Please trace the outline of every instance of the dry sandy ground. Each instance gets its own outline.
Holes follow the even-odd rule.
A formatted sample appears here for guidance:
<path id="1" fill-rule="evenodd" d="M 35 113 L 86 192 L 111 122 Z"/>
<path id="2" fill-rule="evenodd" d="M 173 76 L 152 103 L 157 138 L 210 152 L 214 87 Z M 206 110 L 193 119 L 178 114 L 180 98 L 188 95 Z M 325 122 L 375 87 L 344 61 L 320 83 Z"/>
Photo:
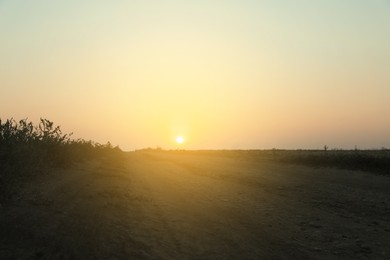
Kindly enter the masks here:
<path id="1" fill-rule="evenodd" d="M 107 160 L 85 163 L 71 170 L 63 170 L 44 175 L 25 186 L 12 201 L 0 207 L 0 259 L 222 259 L 390 259 L 390 178 L 366 173 L 331 169 L 316 169 L 300 166 L 282 165 L 259 159 L 255 160 L 244 156 L 232 156 L 221 153 L 212 155 L 200 153 L 135 152 L 127 155 L 124 162 Z"/>

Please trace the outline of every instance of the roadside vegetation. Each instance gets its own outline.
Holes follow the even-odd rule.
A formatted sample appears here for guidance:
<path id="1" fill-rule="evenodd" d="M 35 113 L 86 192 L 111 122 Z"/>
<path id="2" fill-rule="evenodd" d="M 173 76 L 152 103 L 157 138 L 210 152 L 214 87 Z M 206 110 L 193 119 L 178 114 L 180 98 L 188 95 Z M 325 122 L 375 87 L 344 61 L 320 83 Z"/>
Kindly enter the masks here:
<path id="1" fill-rule="evenodd" d="M 373 150 L 358 150 L 360 149 L 347 150 L 337 149 L 329 150 L 327 146 L 324 150 L 291 150 L 279 149 L 257 150 L 199 150 L 195 151 L 179 150 L 172 150 L 166 151 L 159 148 L 154 149 L 149 148 L 138 150 L 138 152 L 168 152 L 178 154 L 194 154 L 212 156 L 227 156 L 245 160 L 270 161 L 278 163 L 302 165 L 318 168 L 334 168 L 363 171 L 384 175 L 390 175 L 390 149 L 385 148 Z"/>
<path id="2" fill-rule="evenodd" d="M 7 195 L 12 188 L 20 182 L 27 178 L 54 168 L 65 168 L 70 167 L 76 163 L 90 159 L 118 155 L 122 153 L 119 147 L 113 147 L 109 142 L 103 145 L 92 141 L 88 141 L 81 139 L 75 140 L 71 138 L 71 134 L 66 134 L 62 133 L 61 129 L 52 122 L 46 119 L 40 119 L 40 123 L 36 125 L 26 119 L 18 121 L 11 118 L 4 121 L 0 120 L 0 199 Z"/>
<path id="3" fill-rule="evenodd" d="M 329 167 L 352 170 L 357 170 L 370 172 L 385 175 L 390 175 L 390 150 L 386 149 L 374 150 L 360 150 L 357 149 L 353 150 L 308 150 L 286 151 L 278 151 L 273 154 L 274 159 L 281 162 L 286 163 L 300 164 L 315 167 Z"/>

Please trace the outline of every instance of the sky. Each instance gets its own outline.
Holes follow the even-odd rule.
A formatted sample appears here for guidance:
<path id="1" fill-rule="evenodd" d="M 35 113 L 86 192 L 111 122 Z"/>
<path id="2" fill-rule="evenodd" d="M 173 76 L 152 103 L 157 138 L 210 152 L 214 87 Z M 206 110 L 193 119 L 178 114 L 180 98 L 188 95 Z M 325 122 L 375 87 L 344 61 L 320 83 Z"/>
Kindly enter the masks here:
<path id="1" fill-rule="evenodd" d="M 165 0 L 104 1 L 70 0 L 65 1 L 41 0 L 0 0 L 0 118 L 28 119 L 37 122 L 41 116 L 55 122 L 65 132 L 74 132 L 73 137 L 118 145 L 124 150 L 160 147 L 166 149 L 321 149 L 325 145 L 331 148 L 373 148 L 390 147 L 390 1 L 384 0 L 228 0 L 224 1 L 210 0 Z M 178 135 L 186 140 L 181 145 L 175 142 Z"/>

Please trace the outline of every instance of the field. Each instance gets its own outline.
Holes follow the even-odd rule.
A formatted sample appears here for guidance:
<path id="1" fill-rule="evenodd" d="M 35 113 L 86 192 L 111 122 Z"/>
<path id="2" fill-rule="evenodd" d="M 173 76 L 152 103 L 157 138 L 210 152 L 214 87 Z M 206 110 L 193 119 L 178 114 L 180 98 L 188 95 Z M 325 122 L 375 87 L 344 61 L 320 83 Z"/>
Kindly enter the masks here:
<path id="1" fill-rule="evenodd" d="M 162 151 L 149 149 L 112 156 L 104 156 L 75 163 L 72 167 L 51 169 L 30 178 L 13 191 L 12 196 L 0 204 L 0 255 L 2 259 L 193 259 L 390 259 L 390 200 L 389 151 L 200 151 Z"/>

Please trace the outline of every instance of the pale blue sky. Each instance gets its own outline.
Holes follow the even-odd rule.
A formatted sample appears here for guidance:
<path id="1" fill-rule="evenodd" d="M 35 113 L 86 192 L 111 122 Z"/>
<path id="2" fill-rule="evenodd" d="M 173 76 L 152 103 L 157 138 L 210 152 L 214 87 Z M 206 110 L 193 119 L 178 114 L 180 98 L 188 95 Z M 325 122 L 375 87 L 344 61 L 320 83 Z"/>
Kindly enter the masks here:
<path id="1" fill-rule="evenodd" d="M 75 132 L 75 136 L 104 142 L 108 140 L 126 149 L 160 146 L 167 148 L 177 147 L 173 141 L 176 135 L 183 135 L 187 138 L 184 148 L 320 148 L 325 144 L 331 147 L 352 148 L 356 145 L 363 148 L 390 147 L 390 19 L 390 2 L 386 0 L 258 1 L 54 1 L 0 0 L 0 118 L 29 118 L 33 120 L 46 117 L 62 125 L 64 130 Z"/>

